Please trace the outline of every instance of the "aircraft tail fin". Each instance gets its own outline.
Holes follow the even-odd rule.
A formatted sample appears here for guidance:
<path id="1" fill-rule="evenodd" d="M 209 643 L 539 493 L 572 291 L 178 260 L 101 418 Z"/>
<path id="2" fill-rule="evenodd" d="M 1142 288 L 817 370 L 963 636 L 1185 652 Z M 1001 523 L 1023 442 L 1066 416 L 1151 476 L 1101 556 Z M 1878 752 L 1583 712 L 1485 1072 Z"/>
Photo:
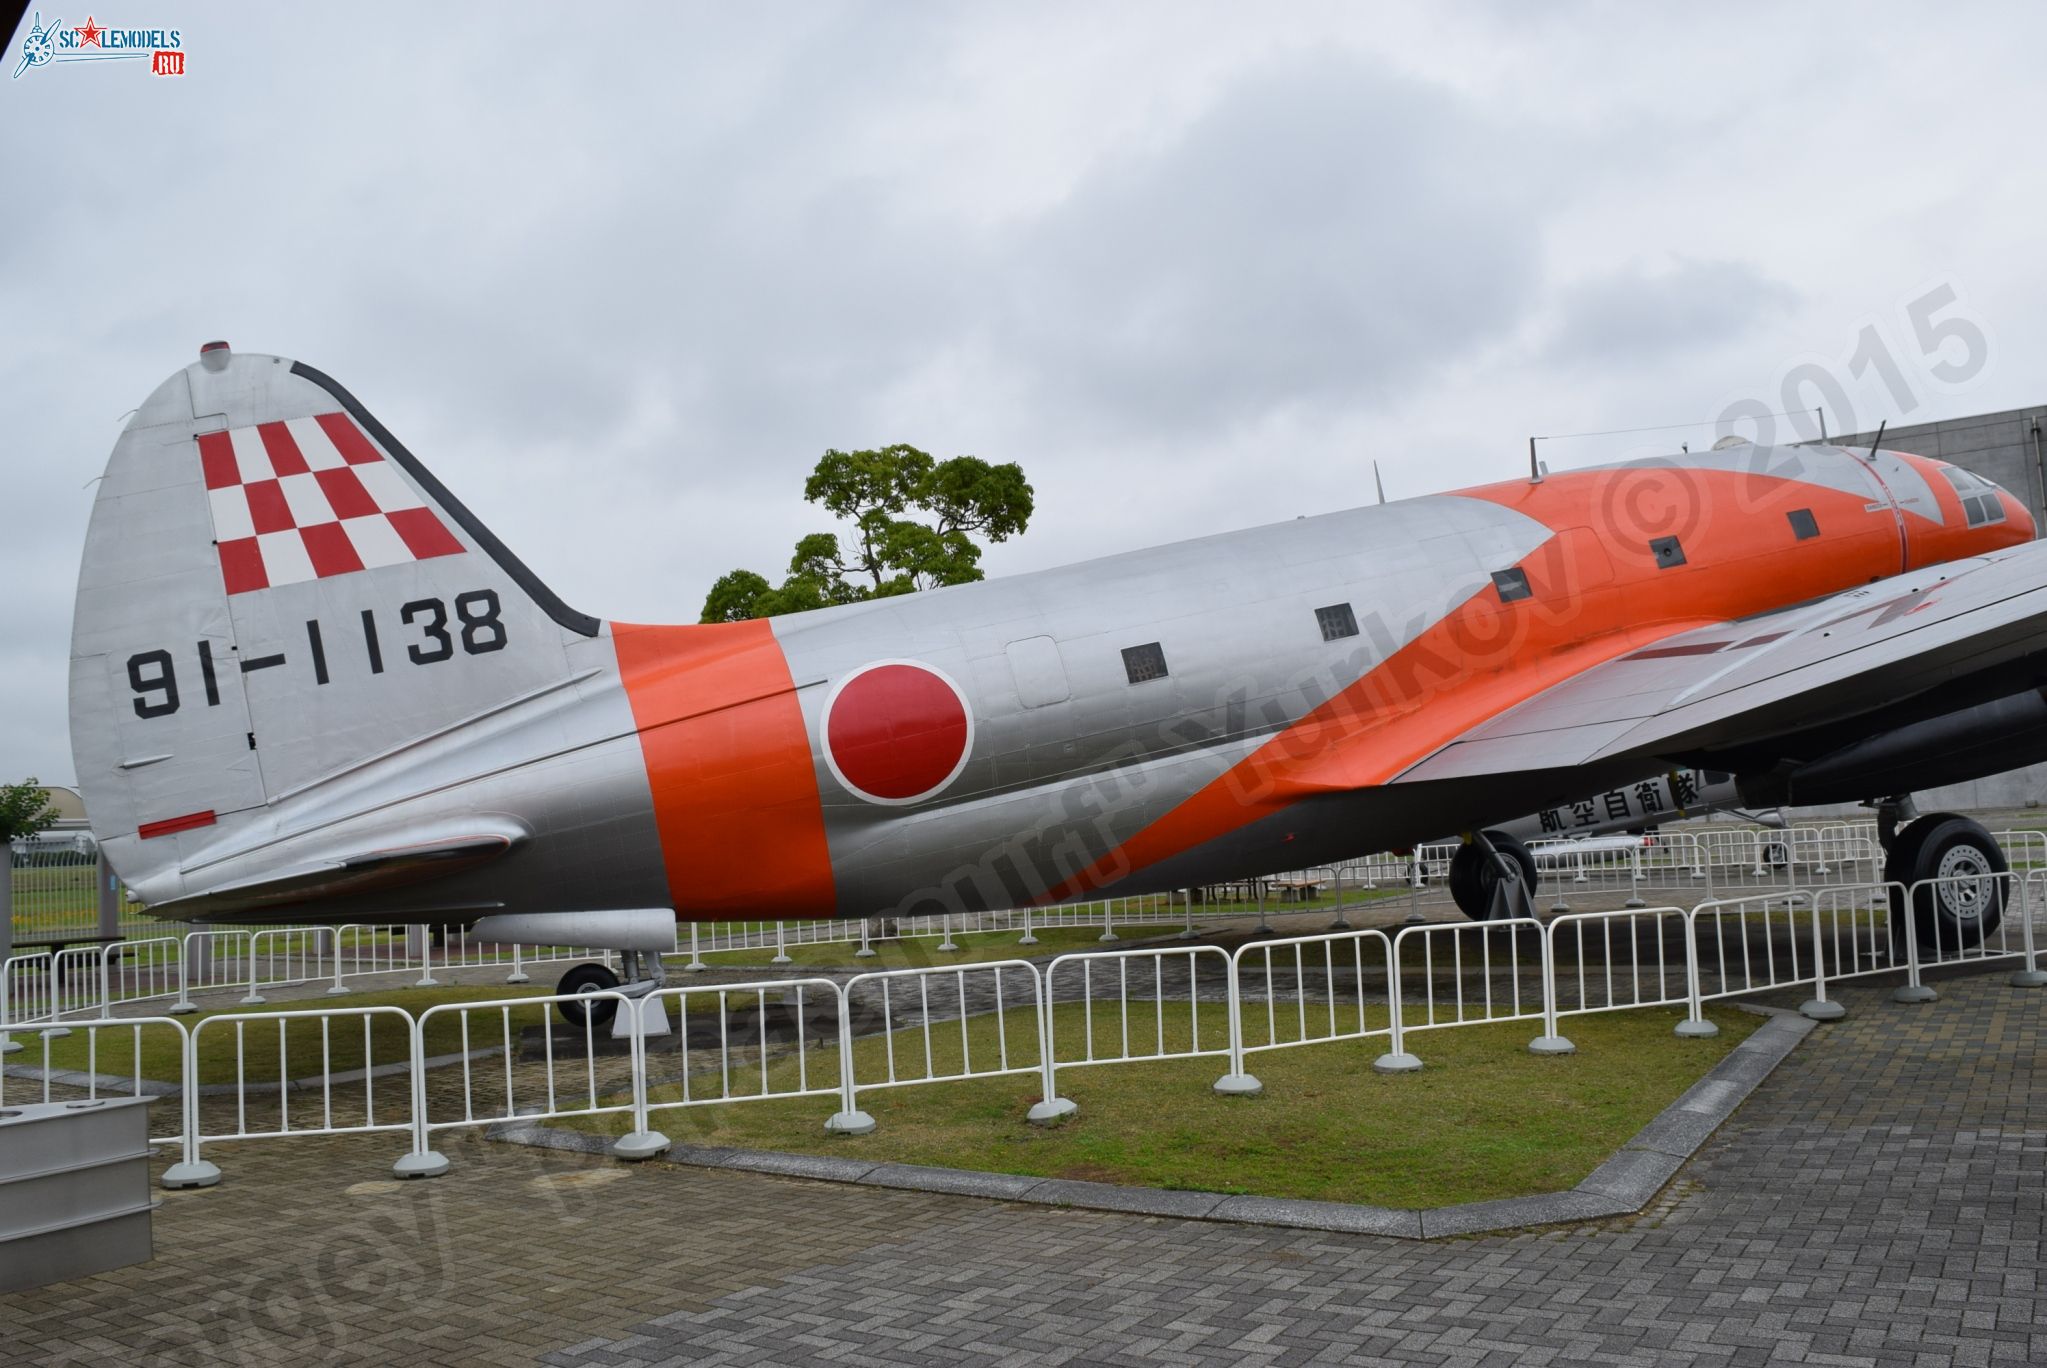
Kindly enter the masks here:
<path id="1" fill-rule="evenodd" d="M 91 515 L 74 616 L 69 703 L 74 760 L 91 824 L 115 868 L 146 902 L 172 902 L 205 886 L 188 875 L 283 830 L 374 808 L 380 795 L 358 791 L 322 810 L 319 797 L 392 750 L 413 747 L 517 700 L 573 681 L 571 648 L 605 631 L 600 621 L 567 608 L 347 391 L 311 367 L 209 344 L 197 362 L 167 379 L 136 413 L 115 445 Z"/>

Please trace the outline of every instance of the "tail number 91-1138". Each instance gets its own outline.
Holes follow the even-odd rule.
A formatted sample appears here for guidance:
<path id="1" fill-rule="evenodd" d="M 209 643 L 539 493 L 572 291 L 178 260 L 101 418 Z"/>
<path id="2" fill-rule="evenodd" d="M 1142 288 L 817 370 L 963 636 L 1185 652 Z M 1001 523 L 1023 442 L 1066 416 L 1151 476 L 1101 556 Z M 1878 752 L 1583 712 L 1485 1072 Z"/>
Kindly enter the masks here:
<path id="1" fill-rule="evenodd" d="M 457 654 L 486 655 L 503 649 L 509 641 L 496 591 L 483 589 L 458 594 L 451 604 L 439 598 L 424 598 L 401 604 L 396 615 L 410 638 L 404 641 L 404 659 L 416 667 L 447 662 Z M 148 719 L 176 714 L 183 703 L 176 660 L 169 649 L 155 649 L 130 655 L 125 666 L 135 715 Z M 305 621 L 306 653 L 316 686 L 332 682 L 326 635 L 318 618 Z M 220 705 L 219 672 L 228 662 L 217 660 L 211 640 L 195 643 L 198 675 L 207 707 Z M 386 672 L 385 656 L 375 610 L 361 611 L 359 630 L 367 672 L 375 676 Z M 290 665 L 288 653 L 279 651 L 264 655 L 243 657 L 234 665 L 243 675 Z"/>

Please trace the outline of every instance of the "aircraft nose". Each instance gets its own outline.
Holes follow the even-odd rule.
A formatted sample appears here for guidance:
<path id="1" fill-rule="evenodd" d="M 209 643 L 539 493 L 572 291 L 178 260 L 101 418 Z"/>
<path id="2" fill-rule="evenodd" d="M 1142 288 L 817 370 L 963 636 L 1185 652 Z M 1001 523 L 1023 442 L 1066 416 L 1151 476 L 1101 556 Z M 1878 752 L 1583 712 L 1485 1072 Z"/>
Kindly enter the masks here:
<path id="1" fill-rule="evenodd" d="M 2038 535 L 2037 522 L 2028 506 L 2009 491 L 1999 485 L 1997 492 L 2005 511 L 2007 522 L 2015 528 L 2023 530 L 2026 540 L 2035 539 Z"/>

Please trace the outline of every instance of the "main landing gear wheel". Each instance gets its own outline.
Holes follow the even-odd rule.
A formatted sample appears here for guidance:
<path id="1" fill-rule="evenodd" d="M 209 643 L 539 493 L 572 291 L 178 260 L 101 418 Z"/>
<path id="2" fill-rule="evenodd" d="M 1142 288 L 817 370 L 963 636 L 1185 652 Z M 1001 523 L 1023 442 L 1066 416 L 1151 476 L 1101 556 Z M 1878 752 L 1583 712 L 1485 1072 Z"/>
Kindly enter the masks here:
<path id="1" fill-rule="evenodd" d="M 1496 853 L 1507 856 L 1510 871 L 1503 875 L 1500 862 L 1477 841 L 1462 844 L 1450 862 L 1448 879 L 1451 895 L 1458 908 L 1473 921 L 1489 920 L 1495 906 L 1494 892 L 1504 877 L 1519 884 L 1505 888 L 1505 906 L 1509 916 L 1518 915 L 1524 904 L 1521 891 L 1526 892 L 1530 907 L 1538 879 L 1533 855 L 1521 841 L 1503 832 L 1490 830 L 1484 834 Z"/>
<path id="2" fill-rule="evenodd" d="M 2005 876 L 2010 866 L 1996 839 L 1980 824 L 1956 814 L 1934 813 L 1918 818 L 1896 835 L 1886 856 L 1885 879 L 1909 890 L 1911 930 L 1921 949 L 1939 951 L 1966 949 L 1979 945 L 2001 925 L 2007 891 Z M 1893 927 L 1902 929 L 1907 919 L 1907 893 L 1894 887 L 1890 895 Z M 1913 888 L 1923 880 L 1939 880 L 1924 887 Z"/>
<path id="3" fill-rule="evenodd" d="M 588 991 L 609 991 L 617 989 L 621 981 L 607 966 L 597 963 L 586 963 L 575 966 L 565 973 L 557 985 L 557 993 L 564 996 L 576 995 Z M 566 1001 L 557 1004 L 560 1014 L 568 1024 L 579 1029 L 589 1024 L 601 1029 L 608 1027 L 616 1014 L 618 1004 L 615 999 L 603 999 L 592 1002 Z"/>

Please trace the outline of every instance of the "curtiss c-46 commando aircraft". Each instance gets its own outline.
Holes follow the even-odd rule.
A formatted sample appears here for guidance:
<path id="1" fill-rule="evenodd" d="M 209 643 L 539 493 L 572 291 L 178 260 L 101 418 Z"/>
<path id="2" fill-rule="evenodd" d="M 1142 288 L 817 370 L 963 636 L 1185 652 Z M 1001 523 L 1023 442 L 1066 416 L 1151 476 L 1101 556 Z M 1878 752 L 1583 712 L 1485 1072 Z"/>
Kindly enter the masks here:
<path id="1" fill-rule="evenodd" d="M 464 924 L 482 938 L 617 949 L 634 988 L 658 980 L 678 920 L 821 918 L 985 909 L 1172 889 L 1321 864 L 1462 830 L 1468 889 L 1511 877 L 1488 826 L 1686 766 L 1728 772 L 1750 806 L 1878 802 L 1892 879 L 2005 869 L 1997 843 L 1973 821 L 1911 811 L 1910 792 L 2047 759 L 2047 557 L 2023 505 L 1989 482 L 1936 460 L 1884 450 L 1746 445 L 1531 478 L 1300 519 L 1029 574 L 762 621 L 671 627 L 608 622 L 567 607 L 344 387 L 307 365 L 212 344 L 147 398 L 116 443 L 91 518 L 75 613 L 69 698 L 74 755 L 92 826 L 114 868 L 156 915 L 187 920 Z M 1998 900 L 1929 898 L 1908 911 L 1922 933 L 1974 941 L 1996 923 Z M 563 991 L 618 983 L 604 964 L 569 971 Z"/>

